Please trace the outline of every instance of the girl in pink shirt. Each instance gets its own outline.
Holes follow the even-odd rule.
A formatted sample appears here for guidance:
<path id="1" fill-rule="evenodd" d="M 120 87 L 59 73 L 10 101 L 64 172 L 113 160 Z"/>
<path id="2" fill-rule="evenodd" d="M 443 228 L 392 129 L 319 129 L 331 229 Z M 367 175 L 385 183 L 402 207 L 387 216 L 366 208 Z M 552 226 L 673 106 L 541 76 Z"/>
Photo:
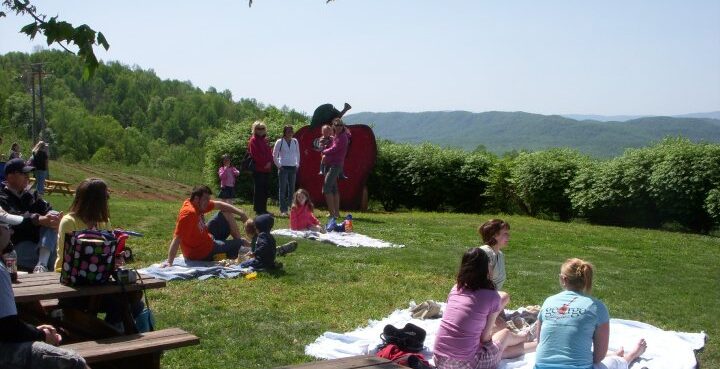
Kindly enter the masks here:
<path id="1" fill-rule="evenodd" d="M 231 164 L 230 156 L 226 153 L 222 158 L 222 166 L 219 168 L 218 173 L 220 180 L 221 191 L 218 197 L 227 202 L 232 203 L 235 197 L 235 182 L 240 173 L 238 169 Z"/>
<path id="2" fill-rule="evenodd" d="M 293 202 L 290 212 L 290 228 L 293 230 L 307 230 L 324 233 L 326 232 L 318 220 L 313 213 L 314 207 L 308 192 L 304 189 L 299 189 L 294 193 Z"/>
<path id="3" fill-rule="evenodd" d="M 481 249 L 476 247 L 468 250 L 463 256 L 455 285 L 450 292 L 440 326 L 437 332 L 434 350 L 435 362 L 438 369 L 468 368 L 479 369 L 496 369 L 501 358 L 510 358 L 519 356 L 524 353 L 534 351 L 537 344 L 536 342 L 525 343 L 527 339 L 527 332 L 516 334 L 506 328 L 493 334 L 494 321 L 502 310 L 501 299 L 492 281 L 489 277 L 490 272 L 488 255 Z"/>

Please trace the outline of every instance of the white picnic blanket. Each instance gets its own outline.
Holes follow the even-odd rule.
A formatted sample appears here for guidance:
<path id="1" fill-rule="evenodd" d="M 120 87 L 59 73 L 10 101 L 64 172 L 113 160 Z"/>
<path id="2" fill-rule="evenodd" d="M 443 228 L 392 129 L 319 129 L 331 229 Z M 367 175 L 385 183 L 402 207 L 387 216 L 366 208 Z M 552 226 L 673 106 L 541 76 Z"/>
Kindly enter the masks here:
<path id="1" fill-rule="evenodd" d="M 288 229 L 277 229 L 270 232 L 275 236 L 285 236 L 295 238 L 303 238 L 332 244 L 343 247 L 360 247 L 383 248 L 400 248 L 405 246 L 403 245 L 390 243 L 382 240 L 372 238 L 358 233 L 350 232 L 334 232 L 322 233 L 310 231 L 296 231 Z"/>
<path id="2" fill-rule="evenodd" d="M 169 267 L 162 267 L 161 263 L 156 263 L 142 269 L 138 270 L 138 272 L 164 280 L 185 280 L 196 279 L 203 280 L 211 278 L 236 278 L 252 272 L 253 268 L 242 268 L 237 265 L 231 266 L 224 266 L 217 262 L 209 261 L 187 261 L 181 256 L 177 256 L 173 262 L 173 266 Z"/>
<path id="3" fill-rule="evenodd" d="M 627 350 L 632 349 L 640 338 L 645 338 L 648 344 L 646 352 L 630 367 L 637 369 L 645 367 L 649 369 L 693 369 L 697 367 L 694 352 L 705 346 L 706 333 L 687 333 L 671 331 L 665 331 L 651 325 L 631 320 L 610 319 L 610 350 L 616 351 L 622 346 Z M 345 333 L 326 332 L 304 348 L 306 354 L 321 359 L 333 359 L 358 355 L 375 354 L 377 346 L 382 343 L 380 336 L 385 325 L 390 324 L 400 328 L 409 322 L 426 329 L 425 349 L 422 353 L 426 358 L 431 359 L 435 338 L 441 319 L 418 320 L 411 317 L 410 308 L 415 305 L 412 301 L 409 309 L 397 310 L 381 321 L 369 320 L 367 326 L 358 328 L 353 331 Z M 532 369 L 535 362 L 535 353 L 530 353 L 516 359 L 500 361 L 499 369 Z M 440 303 L 444 311 L 446 303 Z M 506 310 L 506 314 L 512 314 L 512 310 Z"/>

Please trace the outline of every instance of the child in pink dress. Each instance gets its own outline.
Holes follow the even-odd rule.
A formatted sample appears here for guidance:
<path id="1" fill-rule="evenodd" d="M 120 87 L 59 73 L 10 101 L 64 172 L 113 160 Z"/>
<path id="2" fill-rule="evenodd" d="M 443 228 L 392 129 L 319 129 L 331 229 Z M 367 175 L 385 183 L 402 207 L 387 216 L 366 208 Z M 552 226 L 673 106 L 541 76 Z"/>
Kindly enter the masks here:
<path id="1" fill-rule="evenodd" d="M 318 232 L 325 233 L 325 229 L 320 224 L 320 223 L 313 213 L 314 207 L 308 192 L 304 189 L 299 189 L 294 193 L 293 202 L 290 212 L 290 228 L 293 230 L 308 230 Z"/>

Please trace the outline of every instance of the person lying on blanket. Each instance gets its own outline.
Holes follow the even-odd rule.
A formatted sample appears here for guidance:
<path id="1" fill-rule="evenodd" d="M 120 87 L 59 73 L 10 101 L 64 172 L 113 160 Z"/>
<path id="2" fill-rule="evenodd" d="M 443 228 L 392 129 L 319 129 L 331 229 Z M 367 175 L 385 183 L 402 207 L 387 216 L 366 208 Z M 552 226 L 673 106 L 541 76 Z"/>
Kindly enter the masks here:
<path id="1" fill-rule="evenodd" d="M 494 323 L 502 310 L 501 298 L 490 277 L 490 263 L 487 255 L 481 248 L 475 247 L 470 249 L 463 255 L 456 281 L 448 296 L 446 308 L 436 335 L 434 350 L 435 363 L 438 369 L 470 368 L 477 369 L 495 369 L 502 358 L 512 358 L 535 350 L 536 342 L 527 342 L 529 332 L 515 333 L 506 328 L 494 333 Z"/>
<path id="2" fill-rule="evenodd" d="M 48 325 L 42 325 L 34 327 L 23 322 L 18 318 L 10 276 L 3 262 L 0 266 L 0 368 L 32 368 L 55 369 L 89 369 L 84 359 L 72 351 L 57 347 L 62 339 L 55 327 Z M 0 255 L 9 252 L 10 240 L 12 231 L 8 223 L 4 222 L 0 224 Z M 22 217 L 8 214 L 2 219 L 16 225 L 23 221 Z"/>
<path id="3" fill-rule="evenodd" d="M 220 201 L 211 200 L 212 191 L 208 186 L 203 185 L 194 187 L 189 199 L 185 200 L 179 212 L 174 232 L 174 236 L 169 246 L 168 259 L 161 266 L 171 266 L 180 247 L 185 260 L 211 261 L 216 254 L 224 253 L 229 258 L 233 259 L 238 257 L 241 247 L 249 247 L 242 238 L 235 217 L 236 214 L 243 223 L 248 219 L 245 212 L 230 204 Z M 206 223 L 205 214 L 215 209 L 219 209 L 218 213 Z M 231 234 L 234 239 L 227 239 Z"/>
<path id="4" fill-rule="evenodd" d="M 608 353 L 609 337 L 609 315 L 606 306 L 599 300 L 591 296 L 593 269 L 593 265 L 578 258 L 569 259 L 562 265 L 559 279 L 564 291 L 547 298 L 543 304 L 538 316 L 537 331 L 539 338 L 535 369 L 554 369 L 558 368 L 569 369 L 625 369 L 646 350 L 647 344 L 644 339 L 640 340 L 632 351 L 626 354 L 622 348 L 616 353 Z"/>

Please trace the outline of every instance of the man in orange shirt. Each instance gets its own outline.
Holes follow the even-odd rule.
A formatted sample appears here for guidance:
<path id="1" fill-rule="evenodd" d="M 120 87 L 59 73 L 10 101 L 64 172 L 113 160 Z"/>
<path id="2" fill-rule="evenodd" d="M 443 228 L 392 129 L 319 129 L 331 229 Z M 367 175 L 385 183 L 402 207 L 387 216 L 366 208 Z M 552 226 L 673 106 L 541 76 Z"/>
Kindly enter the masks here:
<path id="1" fill-rule="evenodd" d="M 171 266 L 180 247 L 185 260 L 212 261 L 215 254 L 224 253 L 230 258 L 237 258 L 242 246 L 249 247 L 241 237 L 235 215 L 237 215 L 243 223 L 247 220 L 247 215 L 241 210 L 230 204 L 224 202 L 211 200 L 212 192 L 208 186 L 203 185 L 194 187 L 189 199 L 185 200 L 180 210 L 177 220 L 173 239 L 170 244 L 167 261 L 162 265 Z M 220 211 L 209 221 L 205 223 L 205 214 L 215 209 Z M 232 234 L 233 239 L 226 239 Z"/>

